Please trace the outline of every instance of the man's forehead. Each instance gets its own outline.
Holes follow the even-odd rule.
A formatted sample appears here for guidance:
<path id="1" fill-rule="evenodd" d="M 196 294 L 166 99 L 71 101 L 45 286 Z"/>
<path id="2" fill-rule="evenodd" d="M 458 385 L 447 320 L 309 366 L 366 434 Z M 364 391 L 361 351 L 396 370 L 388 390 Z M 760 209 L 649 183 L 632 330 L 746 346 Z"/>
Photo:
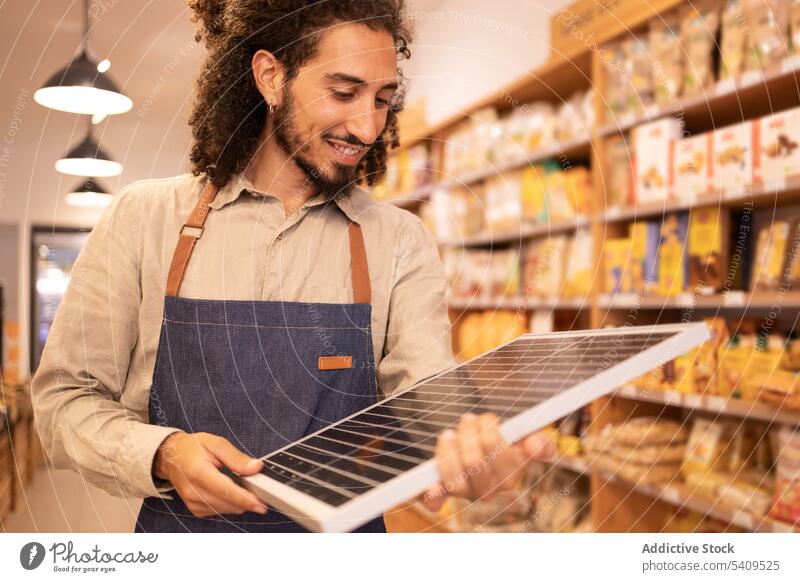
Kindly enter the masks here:
<path id="1" fill-rule="evenodd" d="M 396 49 L 391 35 L 383 29 L 374 30 L 360 24 L 349 24 L 338 26 L 326 31 L 320 39 L 316 54 L 308 64 L 319 75 L 334 81 L 357 83 L 355 82 L 388 84 L 397 82 Z"/>

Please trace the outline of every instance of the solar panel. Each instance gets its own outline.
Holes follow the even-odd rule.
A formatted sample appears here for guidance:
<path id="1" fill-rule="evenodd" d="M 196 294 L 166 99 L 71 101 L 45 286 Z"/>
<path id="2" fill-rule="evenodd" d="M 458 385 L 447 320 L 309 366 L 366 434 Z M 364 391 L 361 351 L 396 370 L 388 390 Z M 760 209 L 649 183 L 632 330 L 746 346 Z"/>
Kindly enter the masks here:
<path id="1" fill-rule="evenodd" d="M 237 478 L 238 482 L 302 525 L 314 531 L 339 532 L 355 529 L 388 509 L 425 491 L 440 480 L 434 456 L 437 437 L 444 430 L 454 426 L 465 413 L 495 412 L 501 421 L 501 435 L 511 443 L 582 407 L 628 381 L 708 340 L 709 332 L 704 323 L 693 323 L 523 335 L 504 345 L 418 383 L 401 392 L 261 458 L 264 468 L 258 475 Z"/>

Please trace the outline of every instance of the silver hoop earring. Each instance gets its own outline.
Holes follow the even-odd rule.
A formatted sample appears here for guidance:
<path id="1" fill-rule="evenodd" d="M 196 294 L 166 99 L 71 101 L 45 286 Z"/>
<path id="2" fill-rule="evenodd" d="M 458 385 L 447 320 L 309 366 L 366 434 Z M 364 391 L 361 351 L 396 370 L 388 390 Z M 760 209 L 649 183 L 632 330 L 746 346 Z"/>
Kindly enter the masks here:
<path id="1" fill-rule="evenodd" d="M 269 113 L 271 116 L 273 113 L 274 109 L 272 104 L 270 103 L 268 103 Z"/>

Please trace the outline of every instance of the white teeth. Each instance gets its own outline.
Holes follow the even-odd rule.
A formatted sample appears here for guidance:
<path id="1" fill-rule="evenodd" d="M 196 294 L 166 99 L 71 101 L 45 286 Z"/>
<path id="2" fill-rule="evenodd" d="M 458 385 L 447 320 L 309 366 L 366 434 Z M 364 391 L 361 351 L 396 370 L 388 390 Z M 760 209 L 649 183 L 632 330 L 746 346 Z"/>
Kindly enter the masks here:
<path id="1" fill-rule="evenodd" d="M 356 155 L 359 150 L 355 148 L 342 146 L 338 144 L 336 144 L 329 142 L 336 150 L 346 155 L 351 156 Z"/>

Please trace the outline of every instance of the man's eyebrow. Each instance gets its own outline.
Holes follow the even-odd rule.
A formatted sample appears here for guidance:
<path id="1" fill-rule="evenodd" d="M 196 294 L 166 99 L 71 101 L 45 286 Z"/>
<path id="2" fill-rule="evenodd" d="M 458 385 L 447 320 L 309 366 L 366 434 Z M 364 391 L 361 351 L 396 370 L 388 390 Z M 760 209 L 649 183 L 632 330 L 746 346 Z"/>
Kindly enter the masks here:
<path id="1" fill-rule="evenodd" d="M 344 73 L 338 72 L 340 73 L 329 73 L 325 75 L 326 79 L 333 82 L 343 82 L 355 85 L 365 85 L 366 81 L 358 77 Z M 380 90 L 389 89 L 396 90 L 399 86 L 397 82 L 391 82 L 384 85 Z"/>

